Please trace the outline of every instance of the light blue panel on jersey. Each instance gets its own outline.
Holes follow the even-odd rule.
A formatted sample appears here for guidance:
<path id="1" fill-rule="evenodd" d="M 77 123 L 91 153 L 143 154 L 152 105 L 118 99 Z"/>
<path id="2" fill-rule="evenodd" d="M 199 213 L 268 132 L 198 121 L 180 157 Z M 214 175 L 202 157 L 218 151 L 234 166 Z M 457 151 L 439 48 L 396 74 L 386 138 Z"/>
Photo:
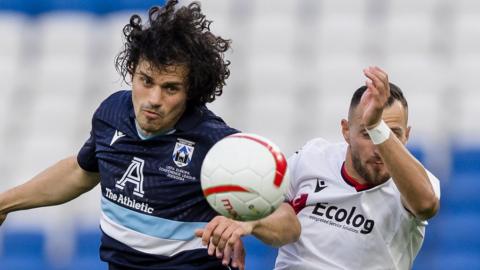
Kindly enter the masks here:
<path id="1" fill-rule="evenodd" d="M 116 223 L 140 233 L 164 239 L 179 240 L 190 240 L 195 238 L 194 231 L 199 228 L 202 228 L 208 223 L 204 222 L 187 222 L 175 221 L 143 214 L 123 207 L 116 204 L 103 197 L 101 198 L 102 205 L 102 211 L 106 216 Z"/>

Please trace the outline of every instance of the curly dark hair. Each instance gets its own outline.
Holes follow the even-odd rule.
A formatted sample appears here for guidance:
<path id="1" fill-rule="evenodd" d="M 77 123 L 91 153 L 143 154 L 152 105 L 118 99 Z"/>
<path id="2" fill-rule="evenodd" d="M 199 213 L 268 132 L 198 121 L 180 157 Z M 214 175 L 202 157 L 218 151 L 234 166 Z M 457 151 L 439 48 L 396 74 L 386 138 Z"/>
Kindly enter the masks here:
<path id="1" fill-rule="evenodd" d="M 230 40 L 224 39 L 210 32 L 210 21 L 202 14 L 200 4 L 196 2 L 174 9 L 179 0 L 170 0 L 162 7 L 153 7 L 148 10 L 148 23 L 143 24 L 140 16 L 136 14 L 131 17 L 129 23 L 122 29 L 126 40 L 124 48 L 115 59 L 116 68 L 126 82 L 126 75 L 133 75 L 140 60 L 145 59 L 154 67 L 160 69 L 176 64 L 185 64 L 188 68 L 188 104 L 201 105 L 214 101 L 216 97 L 221 95 L 226 81 L 230 74 L 229 66 L 231 62 L 224 59 L 224 54 L 230 47 Z"/>

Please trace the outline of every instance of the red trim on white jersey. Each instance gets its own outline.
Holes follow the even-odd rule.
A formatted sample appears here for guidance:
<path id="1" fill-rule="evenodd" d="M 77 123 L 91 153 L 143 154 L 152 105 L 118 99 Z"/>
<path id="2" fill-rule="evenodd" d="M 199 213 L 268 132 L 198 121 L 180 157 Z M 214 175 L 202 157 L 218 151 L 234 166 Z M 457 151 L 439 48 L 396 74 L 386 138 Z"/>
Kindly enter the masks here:
<path id="1" fill-rule="evenodd" d="M 303 194 L 301 194 L 301 196 L 295 199 L 288 202 L 291 205 L 297 215 L 303 208 L 307 207 L 306 206 L 306 203 L 308 196 L 307 192 Z"/>
<path id="2" fill-rule="evenodd" d="M 363 184 L 359 183 L 356 179 L 349 175 L 346 169 L 345 162 L 342 164 L 341 171 L 341 175 L 345 182 L 356 189 L 357 192 L 363 191 L 374 187 L 374 185 L 367 184 Z"/>

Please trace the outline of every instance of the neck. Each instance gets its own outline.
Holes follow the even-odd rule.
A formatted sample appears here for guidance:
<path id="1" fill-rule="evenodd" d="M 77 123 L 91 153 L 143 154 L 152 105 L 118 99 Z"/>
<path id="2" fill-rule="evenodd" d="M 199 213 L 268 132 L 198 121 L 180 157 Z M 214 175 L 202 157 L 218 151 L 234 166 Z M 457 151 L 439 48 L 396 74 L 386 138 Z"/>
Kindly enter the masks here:
<path id="1" fill-rule="evenodd" d="M 142 129 L 139 125 L 137 121 L 135 119 L 135 124 L 137 132 L 139 136 L 142 140 L 146 140 L 152 138 L 156 136 L 165 134 L 169 134 L 172 132 L 174 132 L 174 129 L 170 128 L 160 130 L 156 132 L 148 132 Z"/>

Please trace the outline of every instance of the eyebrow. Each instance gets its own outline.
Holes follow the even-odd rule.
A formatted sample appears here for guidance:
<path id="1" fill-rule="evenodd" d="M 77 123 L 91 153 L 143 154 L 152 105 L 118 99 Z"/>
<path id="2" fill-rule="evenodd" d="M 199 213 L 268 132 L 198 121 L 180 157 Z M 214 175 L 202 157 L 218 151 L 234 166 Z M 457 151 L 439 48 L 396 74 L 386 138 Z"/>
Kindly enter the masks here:
<path id="1" fill-rule="evenodd" d="M 165 82 L 160 86 L 165 87 L 179 86 L 183 86 L 183 83 L 179 82 Z"/>
<path id="2" fill-rule="evenodd" d="M 142 71 L 138 71 L 135 73 L 149 78 L 151 78 L 153 77 L 149 75 Z"/>
<path id="3" fill-rule="evenodd" d="M 162 84 L 162 87 L 173 86 L 183 86 L 183 84 L 182 82 L 174 81 L 167 81 Z M 153 77 L 150 75 L 149 75 L 142 71 L 137 71 L 136 73 L 143 76 L 147 77 L 152 80 L 155 81 Z"/>

